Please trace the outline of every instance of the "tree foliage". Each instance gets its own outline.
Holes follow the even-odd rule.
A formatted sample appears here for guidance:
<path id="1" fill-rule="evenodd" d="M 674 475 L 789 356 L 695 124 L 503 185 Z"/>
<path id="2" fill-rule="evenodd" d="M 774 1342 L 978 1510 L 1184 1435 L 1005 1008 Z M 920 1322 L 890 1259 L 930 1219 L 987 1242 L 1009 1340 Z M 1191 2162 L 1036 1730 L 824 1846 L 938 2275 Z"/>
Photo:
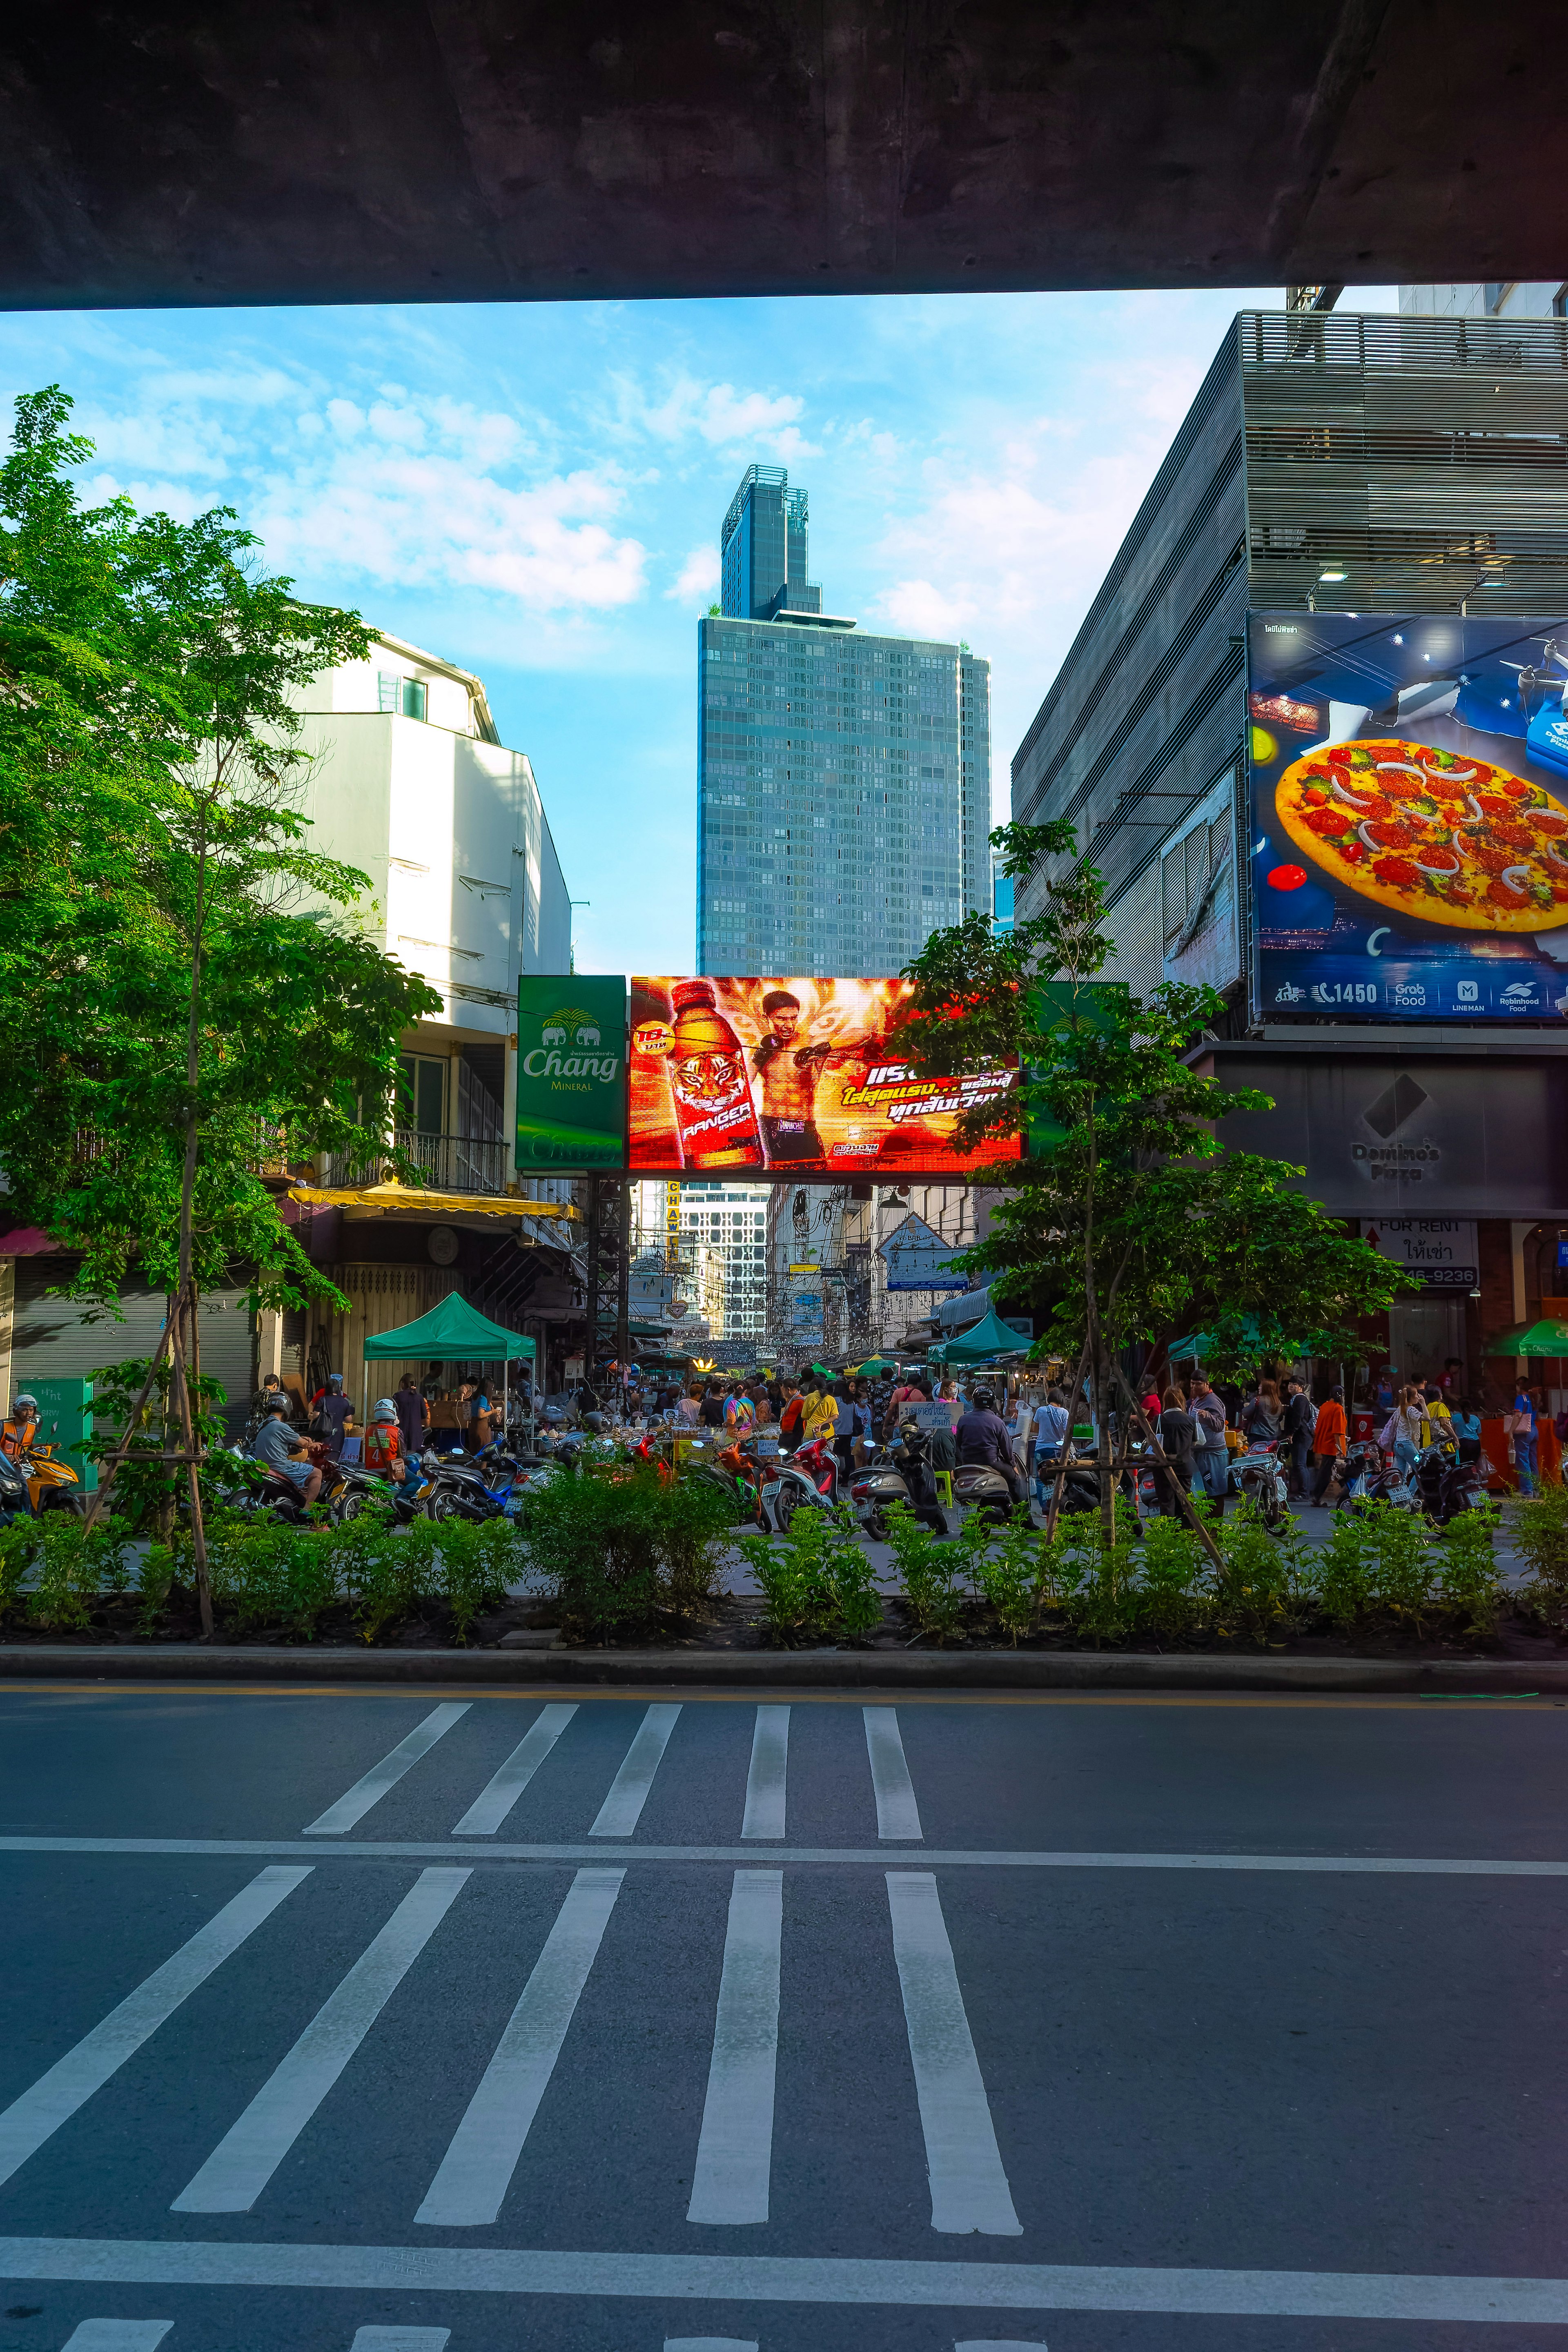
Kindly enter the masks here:
<path id="1" fill-rule="evenodd" d="M 1215 1130 L 1229 1115 L 1271 1109 L 1271 1098 L 1253 1088 L 1227 1090 L 1190 1065 L 1191 1048 L 1226 1010 L 1215 991 L 1170 982 L 1145 1000 L 1097 979 L 1114 949 L 1105 933 L 1100 875 L 1078 866 L 1047 884 L 1045 909 L 999 938 L 984 914 L 935 935 L 906 973 L 914 984 L 911 1059 L 927 1074 L 945 1076 L 984 1058 L 1021 1061 L 1026 1074 L 1017 1096 L 967 1115 L 967 1140 L 973 1144 L 1023 1133 L 1026 1157 L 986 1171 L 1004 1191 L 991 1234 L 965 1257 L 1006 1304 L 1033 1310 L 1048 1347 L 1075 1360 L 1087 1344 L 1103 1406 L 1111 1359 L 1127 1345 L 1203 1332 L 1206 1364 L 1226 1372 L 1306 1352 L 1331 1357 L 1355 1349 L 1358 1318 L 1386 1305 L 1402 1285 L 1400 1273 L 1297 1188 L 1301 1169 L 1258 1154 L 1226 1150 Z M 1042 827 L 1013 824 L 992 835 L 1015 879 L 1074 848 L 1072 826 L 1058 820 Z"/>
<path id="2" fill-rule="evenodd" d="M 17 401 L 13 450 L 0 468 L 0 982 L 8 1005 L 9 1051 L 0 1088 L 0 1155 L 18 1209 L 81 1255 L 72 1287 L 86 1299 L 112 1300 L 132 1258 L 156 1286 L 212 1287 L 245 1265 L 258 1302 L 279 1305 L 331 1286 L 309 1265 L 258 1171 L 324 1149 L 368 1155 L 386 1146 L 400 1031 L 440 1001 L 358 928 L 367 877 L 313 851 L 300 805 L 310 760 L 300 740 L 300 690 L 319 672 L 366 650 L 368 633 L 356 615 L 306 604 L 258 564 L 255 539 L 223 508 L 187 523 L 137 513 L 125 499 L 85 507 L 71 479 L 92 446 L 68 431 L 70 402 L 55 387 Z"/>

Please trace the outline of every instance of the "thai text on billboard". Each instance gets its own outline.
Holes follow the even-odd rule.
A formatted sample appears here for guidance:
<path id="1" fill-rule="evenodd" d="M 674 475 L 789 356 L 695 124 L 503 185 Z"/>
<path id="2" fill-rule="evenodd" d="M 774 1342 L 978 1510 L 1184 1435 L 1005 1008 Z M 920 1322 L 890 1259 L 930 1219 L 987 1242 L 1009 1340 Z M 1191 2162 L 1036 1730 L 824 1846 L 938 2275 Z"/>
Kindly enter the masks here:
<path id="1" fill-rule="evenodd" d="M 912 992 L 908 982 L 889 979 L 636 976 L 631 982 L 628 1154 L 631 1170 L 643 1174 L 745 1169 L 817 1179 L 900 1172 L 963 1176 L 985 1164 L 1021 1156 L 1016 1135 L 967 1152 L 953 1139 L 957 1117 L 974 1104 L 997 1100 L 1017 1087 L 1017 1071 L 994 1067 L 950 1080 L 921 1079 L 910 1069 L 898 1042 Z"/>
<path id="2" fill-rule="evenodd" d="M 1346 1021 L 1562 1023 L 1568 999 L 1568 619 L 1426 613 L 1411 616 L 1287 612 L 1249 614 L 1247 699 L 1257 1013 Z"/>

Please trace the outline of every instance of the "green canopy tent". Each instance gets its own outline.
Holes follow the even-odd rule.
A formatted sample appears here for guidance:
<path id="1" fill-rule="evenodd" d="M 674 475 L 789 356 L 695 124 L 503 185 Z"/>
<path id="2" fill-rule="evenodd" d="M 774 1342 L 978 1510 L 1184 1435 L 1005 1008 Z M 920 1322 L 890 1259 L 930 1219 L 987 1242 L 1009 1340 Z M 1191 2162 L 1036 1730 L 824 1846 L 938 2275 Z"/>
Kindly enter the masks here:
<path id="1" fill-rule="evenodd" d="M 1487 1354 L 1523 1358 L 1568 1358 L 1568 1321 L 1549 1317 L 1500 1332 L 1487 1342 Z"/>
<path id="2" fill-rule="evenodd" d="M 429 1361 L 501 1360 L 503 1364 L 503 1430 L 506 1424 L 507 1362 L 513 1357 L 534 1360 L 537 1354 L 536 1341 L 490 1321 L 454 1291 L 426 1315 L 406 1325 L 366 1338 L 363 1349 L 365 1360 L 364 1420 L 368 1427 L 369 1364 L 373 1360 L 420 1359 Z"/>
<path id="3" fill-rule="evenodd" d="M 1026 1354 L 1030 1343 L 1000 1318 L 993 1307 L 978 1324 L 952 1339 L 931 1345 L 927 1351 L 928 1361 L 944 1365 L 973 1365 L 1004 1354 Z"/>

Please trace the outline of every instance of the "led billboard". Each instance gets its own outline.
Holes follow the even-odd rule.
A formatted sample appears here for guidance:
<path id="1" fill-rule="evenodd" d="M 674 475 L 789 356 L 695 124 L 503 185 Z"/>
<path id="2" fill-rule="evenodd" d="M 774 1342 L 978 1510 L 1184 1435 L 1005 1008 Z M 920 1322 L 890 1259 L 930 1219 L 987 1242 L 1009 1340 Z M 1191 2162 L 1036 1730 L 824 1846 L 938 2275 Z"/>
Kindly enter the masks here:
<path id="1" fill-rule="evenodd" d="M 915 1076 L 900 1055 L 898 1034 L 912 991 L 900 980 L 637 977 L 631 982 L 628 1162 L 638 1175 L 741 1168 L 820 1180 L 883 1173 L 969 1176 L 977 1165 L 1021 1156 L 1016 1136 L 966 1153 L 952 1139 L 957 1115 L 978 1101 L 996 1099 L 1017 1085 L 1016 1072 L 999 1068 L 942 1082 Z"/>
<path id="2" fill-rule="evenodd" d="M 516 1160 L 519 1170 L 618 1168 L 624 1163 L 626 1100 L 625 1068 L 626 983 L 623 975 L 559 977 L 524 976 L 520 980 L 517 1052 Z"/>
<path id="3" fill-rule="evenodd" d="M 1322 1016 L 1373 1022 L 1563 1021 L 1568 992 L 1568 620 L 1509 616 L 1310 614 L 1252 613 L 1247 634 L 1255 1017 Z"/>

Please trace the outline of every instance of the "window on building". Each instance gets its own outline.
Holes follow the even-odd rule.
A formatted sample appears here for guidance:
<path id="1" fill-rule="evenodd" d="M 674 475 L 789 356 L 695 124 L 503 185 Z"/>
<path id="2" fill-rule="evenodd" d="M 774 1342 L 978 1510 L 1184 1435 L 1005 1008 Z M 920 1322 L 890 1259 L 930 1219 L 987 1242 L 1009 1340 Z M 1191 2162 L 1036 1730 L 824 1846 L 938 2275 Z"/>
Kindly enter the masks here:
<path id="1" fill-rule="evenodd" d="M 398 1124 L 412 1127 L 418 1134 L 439 1135 L 446 1133 L 446 1092 L 450 1065 L 443 1058 L 416 1055 L 400 1055 L 400 1079 L 398 1092 Z"/>
<path id="2" fill-rule="evenodd" d="M 427 688 L 423 681 L 395 674 L 378 673 L 378 706 L 380 710 L 424 721 L 427 716 Z"/>

